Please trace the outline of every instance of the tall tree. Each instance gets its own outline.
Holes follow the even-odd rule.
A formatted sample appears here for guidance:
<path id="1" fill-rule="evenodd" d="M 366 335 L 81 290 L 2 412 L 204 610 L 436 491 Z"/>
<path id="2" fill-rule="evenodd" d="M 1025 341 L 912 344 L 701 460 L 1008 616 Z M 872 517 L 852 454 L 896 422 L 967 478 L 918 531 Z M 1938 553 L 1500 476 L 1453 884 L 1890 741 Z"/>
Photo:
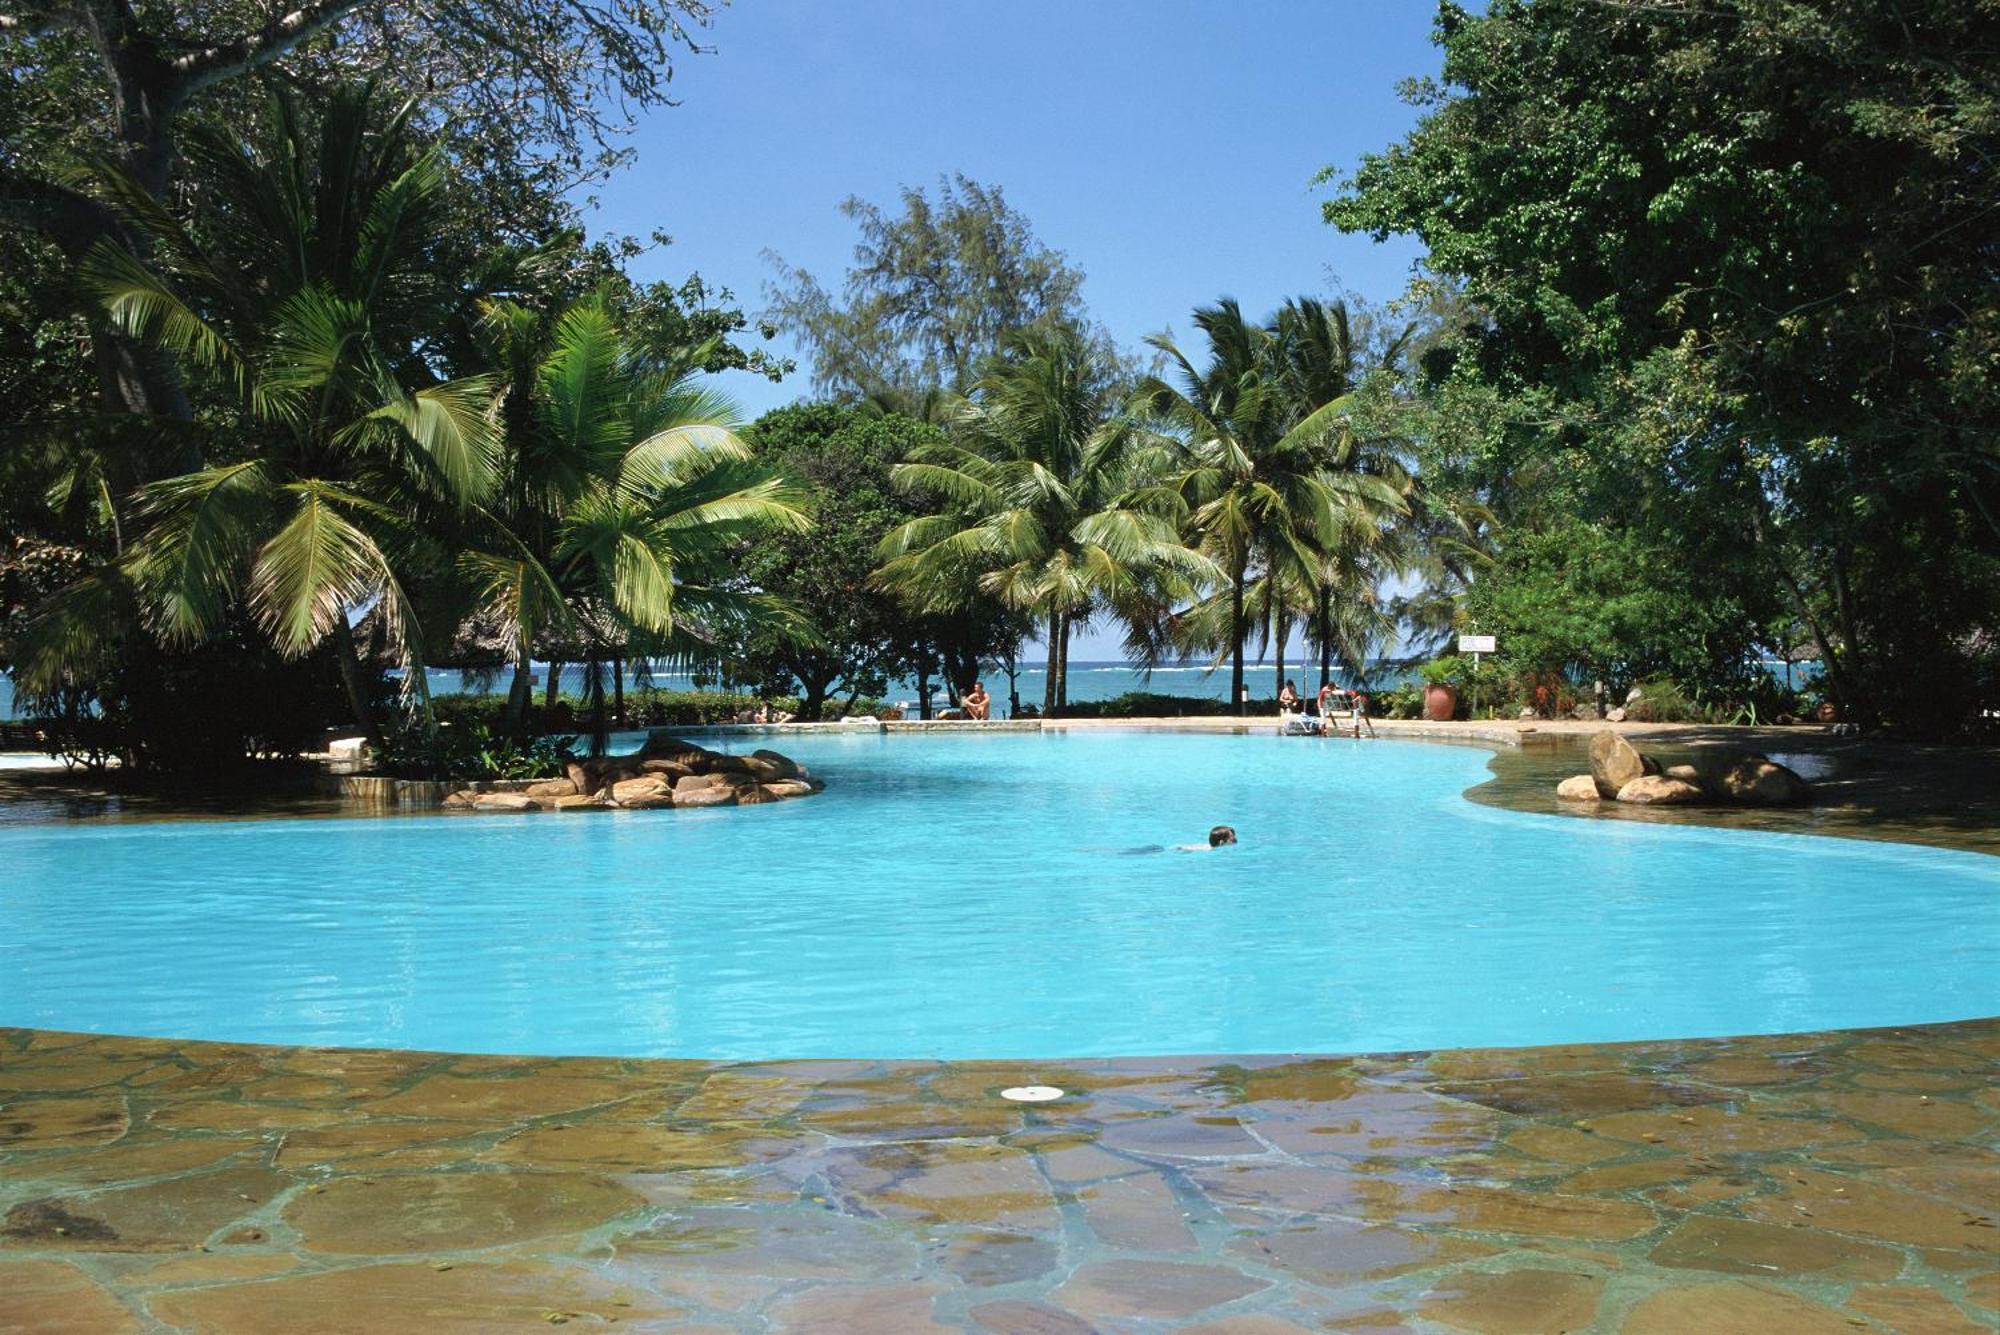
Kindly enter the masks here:
<path id="1" fill-rule="evenodd" d="M 1385 480 L 1344 467 L 1354 458 L 1355 439 L 1344 423 L 1353 403 L 1346 394 L 1301 412 L 1299 400 L 1287 391 L 1285 363 L 1273 331 L 1246 318 L 1232 299 L 1195 313 L 1195 323 L 1208 340 L 1208 365 L 1200 369 L 1165 335 L 1150 340 L 1168 359 L 1175 378 L 1147 377 L 1139 386 L 1138 401 L 1172 443 L 1174 460 L 1149 491 L 1148 504 L 1165 504 L 1184 517 L 1188 539 L 1214 561 L 1224 577 L 1219 593 L 1184 623 L 1195 636 L 1205 638 L 1211 626 L 1231 663 L 1231 706 L 1241 712 L 1245 696 L 1244 654 L 1254 609 L 1250 589 L 1259 567 L 1271 580 L 1267 595 L 1275 597 L 1287 573 L 1315 569 L 1316 553 L 1337 540 L 1348 514 L 1397 510 L 1403 503 L 1396 488 Z"/>
<path id="2" fill-rule="evenodd" d="M 500 351 L 515 367 L 495 504 L 473 528 L 459 567 L 478 587 L 480 615 L 503 630 L 515 671 L 509 707 L 517 721 L 528 707 L 530 660 L 538 648 L 555 662 L 566 654 L 592 664 L 635 656 L 695 660 L 713 657 L 759 627 L 788 622 L 787 609 L 772 599 L 732 588 L 734 558 L 746 537 L 804 531 L 809 523 L 797 491 L 758 462 L 737 431 L 734 408 L 699 383 L 688 363 L 700 361 L 699 346 L 662 361 L 620 334 L 603 301 L 581 301 L 561 314 L 542 353 L 524 368 L 522 346 L 534 347 L 534 314 L 515 304 L 495 304 L 487 315 Z M 601 692 L 593 691 L 598 740 L 602 737 Z"/>
<path id="3" fill-rule="evenodd" d="M 1037 239 L 1027 218 L 1007 204 L 1000 189 L 960 175 L 940 180 L 935 201 L 924 189 L 903 189 L 899 215 L 852 196 L 841 207 L 861 233 L 839 295 L 829 293 L 813 275 L 766 253 L 779 276 L 767 289 L 767 318 L 796 336 L 812 357 L 814 388 L 821 393 L 876 402 L 885 408 L 935 421 L 951 395 L 966 392 L 979 369 L 1013 331 L 1047 325 L 1084 331 L 1089 323 L 1079 295 L 1084 274 Z"/>
<path id="4" fill-rule="evenodd" d="M 890 531 L 922 512 L 891 483 L 892 470 L 915 450 L 944 439 L 939 428 L 891 414 L 871 414 L 851 405 L 809 402 L 775 410 L 757 421 L 750 434 L 760 462 L 791 480 L 809 499 L 815 523 L 810 531 L 775 535 L 747 545 L 737 562 L 740 576 L 753 587 L 787 598 L 797 606 L 809 633 L 802 635 L 775 630 L 755 635 L 743 648 L 747 665 L 758 677 L 798 690 L 802 720 L 820 719 L 830 695 L 882 691 L 891 680 L 916 672 L 913 651 L 929 629 L 902 599 L 874 582 L 877 546 Z"/>
<path id="5" fill-rule="evenodd" d="M 706 0 L 641 0 L 612 9 L 583 0 L 462 0 L 413 7 L 388 0 L 308 0 L 290 5 L 213 0 L 171 6 L 123 0 L 23 0 L 0 6 L 0 62 L 11 74 L 0 94 L 0 225 L 25 229 L 74 262 L 122 227 L 120 215 L 70 182 L 78 164 L 107 159 L 143 194 L 164 202 L 179 160 L 179 126 L 192 109 L 223 98 L 238 121 L 259 114 L 258 96 L 230 96 L 249 75 L 279 74 L 291 88 L 324 91 L 367 78 L 424 98 L 428 129 L 453 161 L 488 184 L 489 206 L 505 202 L 516 215 L 529 198 L 544 204 L 620 159 L 615 141 L 631 108 L 661 104 L 677 53 L 694 49 L 692 31 L 710 16 Z M 105 411 L 184 418 L 188 406 L 168 363 L 149 359 L 100 321 L 92 336 Z"/>
<path id="6" fill-rule="evenodd" d="M 410 594 L 410 566 L 427 543 L 427 517 L 449 515 L 487 499 L 496 478 L 491 382 L 480 377 L 440 382 L 415 349 L 458 296 L 429 269 L 442 169 L 436 153 L 412 153 L 405 112 L 380 118 L 366 88 L 340 89 L 313 132 L 287 99 L 277 102 L 273 143 L 259 148 L 206 126 L 187 144 L 226 185 L 186 224 L 158 204 L 142 182 L 107 166 L 101 182 L 128 229 L 144 236 L 150 262 L 105 242 L 90 257 L 90 278 L 119 330 L 164 350 L 237 400 L 237 411 L 206 434 L 213 463 L 144 487 L 131 514 L 136 534 L 121 555 L 54 600 L 25 634 L 19 679 L 31 694 L 87 677 L 115 637 L 136 632 L 123 612 L 136 606 L 147 631 L 168 647 L 191 647 L 221 630 L 244 598 L 279 651 L 297 656 L 332 638 L 356 719 L 379 733 L 350 633 L 350 613 L 376 600 L 420 693 L 425 643 Z"/>
<path id="7" fill-rule="evenodd" d="M 1074 330 L 1046 328 L 1017 332 L 988 366 L 954 419 L 952 441 L 918 448 L 894 473 L 898 486 L 941 502 L 943 509 L 900 526 L 882 543 L 882 580 L 922 603 L 950 605 L 962 586 L 962 571 L 977 571 L 977 587 L 1008 606 L 1034 612 L 1046 626 L 1049 660 L 1043 710 L 1053 715 L 1066 704 L 1067 650 L 1072 629 L 1098 606 L 1118 612 L 1148 598 L 1156 580 L 1187 584 L 1213 573 L 1205 560 L 1181 545 L 1172 521 L 1131 504 L 1144 440 L 1119 413 L 1117 372 Z"/>
<path id="8" fill-rule="evenodd" d="M 1522 501 L 1521 521 L 1579 534 L 1594 526 L 1637 529 L 1659 557 L 1694 564 L 1757 625 L 1775 620 L 1773 601 L 1810 630 L 1842 707 L 1924 728 L 1950 727 L 2000 696 L 2000 660 L 1989 632 L 2000 620 L 2000 376 L 2000 218 L 1992 169 L 2000 154 L 2000 49 L 1992 6 L 1979 0 L 1651 3 L 1634 0 L 1494 0 L 1483 15 L 1442 4 L 1435 32 L 1446 53 L 1442 80 L 1411 87 L 1423 119 L 1403 143 L 1364 160 L 1326 208 L 1334 225 L 1371 234 L 1414 233 L 1427 245 L 1430 269 L 1459 285 L 1480 317 L 1438 352 L 1440 390 L 1463 404 L 1487 395 L 1508 421 L 1484 482 Z M 1548 497 L 1522 493 L 1508 476 L 1551 481 Z"/>

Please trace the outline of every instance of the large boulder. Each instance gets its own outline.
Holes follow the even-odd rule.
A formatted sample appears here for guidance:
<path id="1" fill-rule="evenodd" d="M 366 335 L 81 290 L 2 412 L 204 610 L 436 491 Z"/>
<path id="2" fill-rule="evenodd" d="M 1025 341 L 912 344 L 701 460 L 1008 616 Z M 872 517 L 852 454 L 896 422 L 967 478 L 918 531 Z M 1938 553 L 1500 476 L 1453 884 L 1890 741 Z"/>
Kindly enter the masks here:
<path id="1" fill-rule="evenodd" d="M 662 732 L 653 732 L 637 756 L 642 761 L 662 761 L 676 764 L 691 772 L 704 772 L 713 753 L 696 744 Z"/>
<path id="2" fill-rule="evenodd" d="M 772 790 L 769 785 L 751 781 L 737 784 L 733 789 L 738 805 L 751 805 L 782 800 L 782 796 Z"/>
<path id="3" fill-rule="evenodd" d="M 691 794 L 720 788 L 725 789 L 731 786 L 729 777 L 718 774 L 684 775 L 672 783 L 672 789 L 676 797 L 684 797 Z"/>
<path id="4" fill-rule="evenodd" d="M 1605 798 L 1617 798 L 1625 786 L 1648 773 L 1646 758 L 1614 731 L 1604 729 L 1593 736 L 1589 749 L 1591 773 L 1600 795 Z"/>
<path id="5" fill-rule="evenodd" d="M 541 810 L 541 803 L 524 792 L 485 792 L 476 794 L 472 803 L 474 809 L 481 811 L 530 812 Z"/>
<path id="6" fill-rule="evenodd" d="M 591 795 L 581 795 L 559 796 L 552 799 L 553 810 L 560 811 L 611 810 L 611 804 L 604 792 Z"/>
<path id="7" fill-rule="evenodd" d="M 818 791 L 812 782 L 801 778 L 785 778 L 765 782 L 759 785 L 765 794 L 784 799 L 803 797 Z"/>
<path id="8" fill-rule="evenodd" d="M 664 777 L 671 783 L 694 772 L 689 766 L 679 761 L 659 759 L 646 759 L 641 762 L 641 772 L 647 774 L 656 774 Z"/>
<path id="9" fill-rule="evenodd" d="M 1603 799 L 1593 775 L 1586 774 L 1571 777 L 1564 780 L 1558 785 L 1557 796 L 1559 800 L 1579 802 L 1597 802 Z"/>
<path id="10" fill-rule="evenodd" d="M 530 796 L 538 798 L 560 798 L 578 795 L 578 788 L 572 780 L 565 778 L 544 780 L 529 785 L 524 791 Z"/>
<path id="11" fill-rule="evenodd" d="M 1660 774 L 1637 776 L 1621 787 L 1616 796 L 1618 802 L 1647 805 L 1683 805 L 1700 803 L 1706 798 L 1702 788 L 1692 782 Z"/>
<path id="12" fill-rule="evenodd" d="M 640 766 L 642 762 L 638 756 L 603 756 L 568 762 L 566 775 L 578 794 L 589 795 L 620 781 L 636 777 L 641 773 Z"/>
<path id="13" fill-rule="evenodd" d="M 673 805 L 678 808 L 708 807 L 734 805 L 738 799 L 736 790 L 728 786 L 714 786 L 690 790 L 686 792 L 676 791 L 673 797 Z"/>
<path id="14" fill-rule="evenodd" d="M 1751 757 L 1739 762 L 1722 772 L 1714 786 L 1720 795 L 1737 804 L 1763 806 L 1786 806 L 1803 804 L 1810 799 L 1810 787 L 1802 777 L 1787 767 L 1762 757 Z"/>
<path id="15" fill-rule="evenodd" d="M 786 755 L 767 749 L 761 749 L 752 753 L 749 759 L 755 772 L 765 781 L 798 778 L 802 772 L 800 767 Z"/>
<path id="16" fill-rule="evenodd" d="M 649 774 L 614 782 L 610 788 L 611 800 L 620 807 L 660 806 L 672 805 L 672 786 L 663 776 Z"/>
<path id="17" fill-rule="evenodd" d="M 475 800 L 479 794 L 473 790 L 462 790 L 451 793 L 444 798 L 441 805 L 444 810 L 473 810 Z"/>

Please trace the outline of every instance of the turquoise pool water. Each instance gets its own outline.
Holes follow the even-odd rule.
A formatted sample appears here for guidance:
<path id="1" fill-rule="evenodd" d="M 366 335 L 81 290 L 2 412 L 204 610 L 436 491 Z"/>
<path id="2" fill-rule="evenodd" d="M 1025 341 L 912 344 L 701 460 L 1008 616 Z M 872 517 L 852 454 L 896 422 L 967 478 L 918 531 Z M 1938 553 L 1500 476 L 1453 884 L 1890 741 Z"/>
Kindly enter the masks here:
<path id="1" fill-rule="evenodd" d="M 1468 803 L 1459 793 L 1485 775 L 1485 751 L 1423 744 L 1150 733 L 806 737 L 783 745 L 831 783 L 823 797 L 744 810 L 0 828 L 0 1023 L 176 1037 L 491 1051 L 721 1057 L 962 1057 L 1373 1050 L 1765 1032 L 1942 1020 L 2000 1013 L 2000 858 L 1894 845 L 1513 814 Z M 1131 851 L 1198 840 L 1217 821 L 1236 825 L 1243 843 L 1216 852 Z"/>

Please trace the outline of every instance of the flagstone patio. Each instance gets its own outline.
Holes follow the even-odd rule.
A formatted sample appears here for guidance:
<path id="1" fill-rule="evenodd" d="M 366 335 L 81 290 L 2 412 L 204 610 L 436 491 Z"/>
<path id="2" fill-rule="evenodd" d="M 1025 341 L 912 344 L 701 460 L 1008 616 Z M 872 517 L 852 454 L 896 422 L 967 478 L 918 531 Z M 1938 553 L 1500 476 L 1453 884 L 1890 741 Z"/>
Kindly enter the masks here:
<path id="1" fill-rule="evenodd" d="M 826 1062 L 742 1065 L 251 1047 L 0 1029 L 0 1331 L 487 1331 L 568 1325 L 687 1331 L 980 1331 L 1009 1335 L 1174 1329 L 1256 1335 L 1299 1330 L 1684 1333 L 1992 1332 L 2000 1320 L 2000 1020 L 1854 1033 L 1349 1058 L 1213 1058 L 1007 1063 Z M 998 1090 L 1031 1082 L 1070 1091 L 1056 1103 L 1012 1104 Z"/>

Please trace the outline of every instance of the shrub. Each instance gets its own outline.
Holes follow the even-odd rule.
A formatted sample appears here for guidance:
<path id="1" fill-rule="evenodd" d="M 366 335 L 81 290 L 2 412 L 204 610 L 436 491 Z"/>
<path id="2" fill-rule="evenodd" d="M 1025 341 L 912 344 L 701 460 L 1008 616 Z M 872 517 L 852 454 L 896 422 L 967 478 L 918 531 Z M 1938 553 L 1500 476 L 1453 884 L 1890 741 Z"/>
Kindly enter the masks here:
<path id="1" fill-rule="evenodd" d="M 499 735 L 483 722 L 442 723 L 434 732 L 412 728 L 387 737 L 377 765 L 378 772 L 401 778 L 485 780 L 496 779 L 518 780 L 560 777 L 575 753 L 575 743 L 567 737 L 537 736 L 519 739 Z"/>
<path id="2" fill-rule="evenodd" d="M 1471 676 L 1472 666 L 1468 660 L 1458 655 L 1446 655 L 1420 664 L 1417 669 L 1418 674 L 1424 684 L 1438 686 L 1460 686 Z"/>
<path id="3" fill-rule="evenodd" d="M 1415 684 L 1404 684 L 1370 697 L 1372 712 L 1382 717 L 1393 719 L 1417 719 L 1423 716 L 1423 689 Z"/>
<path id="4" fill-rule="evenodd" d="M 1640 698 L 1625 705 L 1627 719 L 1640 722 L 1693 722 L 1712 723 L 1726 721 L 1725 712 L 1688 696 L 1676 683 L 1664 680 L 1655 680 L 1639 684 Z"/>

